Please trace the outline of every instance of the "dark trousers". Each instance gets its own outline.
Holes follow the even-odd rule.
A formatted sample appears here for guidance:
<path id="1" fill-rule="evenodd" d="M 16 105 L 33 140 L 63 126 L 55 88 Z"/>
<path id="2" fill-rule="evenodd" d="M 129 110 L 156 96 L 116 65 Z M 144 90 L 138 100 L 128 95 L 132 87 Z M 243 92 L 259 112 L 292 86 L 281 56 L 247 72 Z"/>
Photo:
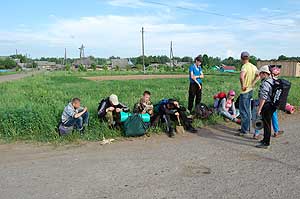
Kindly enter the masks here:
<path id="1" fill-rule="evenodd" d="M 88 112 L 85 112 L 81 117 L 77 118 L 72 118 L 63 124 L 65 127 L 69 127 L 73 126 L 77 128 L 79 130 L 81 130 L 83 127 L 83 125 L 87 125 L 88 124 L 89 114 Z"/>
<path id="2" fill-rule="evenodd" d="M 196 99 L 195 106 L 201 103 L 202 93 L 202 88 L 200 90 L 198 84 L 196 83 L 190 83 L 189 90 L 188 108 L 188 109 L 191 113 L 193 109 L 193 105 L 196 97 Z M 202 86 L 202 84 L 200 85 Z"/>
<path id="3" fill-rule="evenodd" d="M 264 128 L 264 137 L 263 141 L 266 145 L 270 145 L 271 131 L 272 130 L 271 127 L 272 116 L 273 114 L 276 110 L 277 109 L 270 104 L 271 103 L 267 103 L 263 106 L 262 110 L 261 115 L 262 113 L 262 117 Z"/>
<path id="4" fill-rule="evenodd" d="M 174 114 L 168 114 L 164 112 L 160 112 L 160 113 L 156 115 L 152 118 L 154 118 L 152 125 L 154 126 L 157 125 L 158 121 L 161 120 L 164 124 L 165 122 L 166 128 L 166 132 L 169 132 L 173 130 L 174 124 L 178 122 L 177 116 Z M 192 122 L 187 116 L 185 112 L 180 110 L 178 112 L 180 116 L 180 120 L 185 129 L 190 129 L 192 126 Z"/>

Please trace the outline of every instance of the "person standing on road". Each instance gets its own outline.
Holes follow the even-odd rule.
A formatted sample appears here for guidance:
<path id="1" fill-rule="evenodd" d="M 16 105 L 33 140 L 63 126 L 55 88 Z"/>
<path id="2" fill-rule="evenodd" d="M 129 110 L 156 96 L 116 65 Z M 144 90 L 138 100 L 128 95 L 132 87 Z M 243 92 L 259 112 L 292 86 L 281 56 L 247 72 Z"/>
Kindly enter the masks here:
<path id="1" fill-rule="evenodd" d="M 274 137 L 277 138 L 285 132 L 283 131 L 281 131 L 279 127 L 278 115 L 277 110 L 276 110 L 272 116 L 272 124 L 274 132 Z M 271 74 L 273 78 L 274 79 L 278 79 L 280 74 L 281 69 L 281 65 L 271 65 L 269 66 L 270 68 Z"/>
<path id="2" fill-rule="evenodd" d="M 190 82 L 189 89 L 188 108 L 191 114 L 193 110 L 194 100 L 195 102 L 195 106 L 196 106 L 201 103 L 202 93 L 202 80 L 204 77 L 204 75 L 201 66 L 202 60 L 202 56 L 200 55 L 195 58 L 195 63 L 189 67 L 189 78 Z M 195 100 L 196 97 L 196 102 Z"/>
<path id="3" fill-rule="evenodd" d="M 253 96 L 253 87 L 256 81 L 257 74 L 257 67 L 250 63 L 249 60 L 250 56 L 248 52 L 242 52 L 241 55 L 241 60 L 243 64 L 240 74 L 241 92 L 239 102 L 239 108 L 241 119 L 241 129 L 239 133 L 237 133 L 238 136 L 242 136 L 250 132 L 251 112 L 251 100 Z"/>
<path id="4" fill-rule="evenodd" d="M 274 81 L 270 73 L 271 73 L 268 65 L 264 65 L 266 66 L 261 67 L 259 71 L 259 75 L 262 81 L 260 86 L 259 93 L 259 104 L 257 113 L 258 117 L 262 116 L 263 123 L 264 129 L 264 137 L 256 147 L 258 148 L 262 148 L 266 149 L 268 148 L 270 144 L 271 130 L 271 124 L 272 116 L 276 110 L 276 107 L 273 106 L 271 101 L 272 91 L 272 87 L 274 83 Z"/>

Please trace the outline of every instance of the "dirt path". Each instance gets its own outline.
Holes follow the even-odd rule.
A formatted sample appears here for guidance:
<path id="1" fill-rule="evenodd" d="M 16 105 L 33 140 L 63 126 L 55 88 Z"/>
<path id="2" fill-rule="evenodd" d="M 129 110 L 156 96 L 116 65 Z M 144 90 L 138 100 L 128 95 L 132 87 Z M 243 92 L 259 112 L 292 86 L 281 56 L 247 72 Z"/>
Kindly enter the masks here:
<path id="1" fill-rule="evenodd" d="M 99 81 L 116 80 L 136 80 L 153 79 L 167 79 L 186 78 L 189 76 L 187 75 L 125 75 L 121 76 L 121 75 L 119 76 L 102 76 L 88 77 L 84 77 L 84 79 L 86 79 L 95 81 Z"/>
<path id="2" fill-rule="evenodd" d="M 67 146 L 55 148 L 50 146 L 38 146 L 19 144 L 0 145 L 0 199 L 37 199 L 41 198 L 62 199 L 75 199 L 118 198 L 122 199 L 143 198 L 178 198 L 182 199 L 197 198 L 226 198 L 230 199 L 239 198 L 300 198 L 300 137 L 299 133 L 300 123 L 300 114 L 286 116 L 280 124 L 285 131 L 285 135 L 278 139 L 272 138 L 272 147 L 268 150 L 257 149 L 254 147 L 257 142 L 249 138 L 243 138 L 234 136 L 237 126 L 226 127 L 220 125 L 199 130 L 197 135 L 188 134 L 171 139 L 163 135 L 155 135 L 148 138 L 131 139 L 117 142 L 111 145 L 100 146 L 99 143 L 87 143 L 80 146 Z"/>
<path id="3" fill-rule="evenodd" d="M 17 80 L 33 75 L 38 73 L 41 71 L 35 71 L 33 72 L 21 73 L 17 74 L 5 75 L 0 76 L 0 83 L 4 82 Z"/>

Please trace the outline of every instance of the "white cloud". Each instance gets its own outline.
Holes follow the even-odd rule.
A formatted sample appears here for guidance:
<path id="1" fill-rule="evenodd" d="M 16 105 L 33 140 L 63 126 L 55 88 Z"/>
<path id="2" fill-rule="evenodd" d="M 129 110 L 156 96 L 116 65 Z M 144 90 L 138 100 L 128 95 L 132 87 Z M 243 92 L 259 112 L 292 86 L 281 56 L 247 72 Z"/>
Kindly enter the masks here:
<path id="1" fill-rule="evenodd" d="M 22 32 L 18 31 L 14 32 L 0 32 L 0 38 L 10 38 L 9 42 L 25 46 L 43 44 L 45 50 L 49 47 L 63 48 L 67 46 L 74 49 L 75 54 L 72 56 L 77 56 L 77 49 L 83 42 L 86 47 L 87 53 L 92 52 L 99 56 L 119 55 L 124 57 L 140 55 L 140 51 L 141 35 L 140 30 L 143 25 L 145 28 L 146 54 L 168 54 L 169 44 L 170 40 L 174 40 L 175 51 L 179 56 L 188 55 L 193 56 L 201 52 L 211 51 L 211 53 L 222 53 L 225 46 L 231 46 L 236 44 L 234 36 L 229 33 L 219 30 L 219 28 L 212 26 L 204 26 L 198 25 L 194 26 L 180 23 L 170 23 L 164 22 L 160 16 L 121 16 L 109 15 L 105 16 L 83 17 L 78 20 L 74 19 L 59 19 L 45 29 L 40 31 Z M 36 56 L 43 56 L 38 53 L 35 52 Z"/>

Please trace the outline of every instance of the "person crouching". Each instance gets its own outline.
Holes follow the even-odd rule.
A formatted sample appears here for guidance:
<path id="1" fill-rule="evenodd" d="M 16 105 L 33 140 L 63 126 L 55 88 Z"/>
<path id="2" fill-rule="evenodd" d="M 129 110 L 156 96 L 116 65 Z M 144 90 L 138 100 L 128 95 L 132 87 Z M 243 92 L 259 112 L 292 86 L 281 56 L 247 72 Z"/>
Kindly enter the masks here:
<path id="1" fill-rule="evenodd" d="M 119 102 L 118 97 L 117 95 L 113 94 L 108 97 L 100 101 L 98 108 L 98 118 L 102 121 L 103 121 L 107 122 L 110 128 L 117 128 L 121 126 L 120 117 L 120 113 L 123 112 L 128 112 L 129 110 L 129 108 L 125 105 Z"/>
<path id="2" fill-rule="evenodd" d="M 65 127 L 74 127 L 79 130 L 81 134 L 83 134 L 86 126 L 88 125 L 89 114 L 87 108 L 85 107 L 81 107 L 81 100 L 78 98 L 73 98 L 71 102 L 65 107 L 61 117 L 61 124 Z"/>
<path id="3" fill-rule="evenodd" d="M 173 99 L 162 99 L 157 105 L 156 104 L 154 109 L 155 113 L 155 118 L 153 125 L 157 125 L 156 124 L 160 118 L 165 124 L 166 126 L 166 132 L 170 138 L 175 136 L 175 131 L 173 127 L 173 122 L 177 122 L 178 120 L 182 121 L 184 128 L 188 131 L 192 133 L 196 133 L 198 131 L 192 126 L 192 122 L 189 118 L 188 119 L 186 113 L 186 108 L 183 107 L 179 105 L 179 102 Z"/>

